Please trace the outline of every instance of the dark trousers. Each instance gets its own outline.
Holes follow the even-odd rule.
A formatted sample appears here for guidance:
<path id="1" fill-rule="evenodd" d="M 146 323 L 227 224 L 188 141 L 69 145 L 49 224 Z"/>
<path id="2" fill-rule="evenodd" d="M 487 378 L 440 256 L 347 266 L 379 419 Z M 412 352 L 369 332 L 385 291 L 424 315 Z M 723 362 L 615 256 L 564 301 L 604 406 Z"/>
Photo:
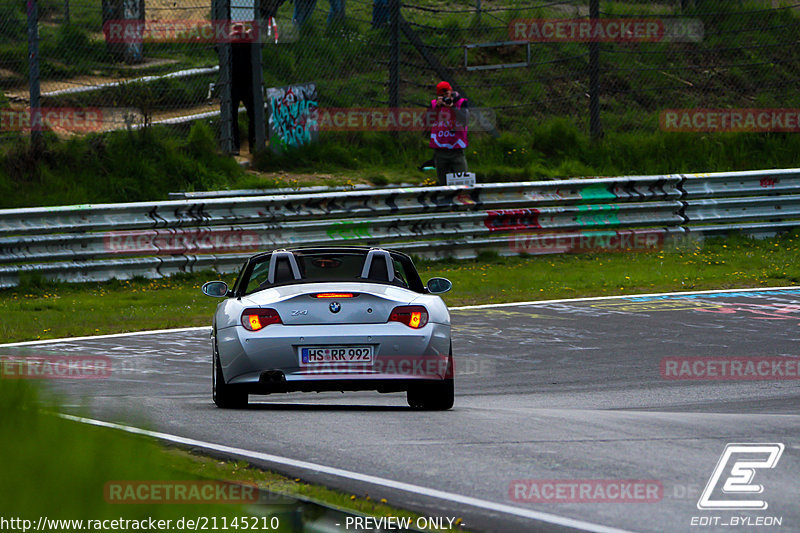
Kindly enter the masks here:
<path id="1" fill-rule="evenodd" d="M 372 27 L 376 28 L 389 23 L 390 17 L 389 0 L 373 0 L 372 23 Z"/>
<path id="2" fill-rule="evenodd" d="M 461 172 L 468 172 L 468 168 L 466 159 L 464 149 L 434 149 L 434 161 L 437 173 L 437 177 L 439 185 L 446 185 L 446 174 Z"/>
<path id="3" fill-rule="evenodd" d="M 232 122 L 234 151 L 238 153 L 240 149 L 239 116 L 238 109 L 240 103 L 243 103 L 247 111 L 248 121 L 248 135 L 249 149 L 252 154 L 255 144 L 255 129 L 254 106 L 254 100 L 252 90 L 241 89 L 232 91 Z"/>

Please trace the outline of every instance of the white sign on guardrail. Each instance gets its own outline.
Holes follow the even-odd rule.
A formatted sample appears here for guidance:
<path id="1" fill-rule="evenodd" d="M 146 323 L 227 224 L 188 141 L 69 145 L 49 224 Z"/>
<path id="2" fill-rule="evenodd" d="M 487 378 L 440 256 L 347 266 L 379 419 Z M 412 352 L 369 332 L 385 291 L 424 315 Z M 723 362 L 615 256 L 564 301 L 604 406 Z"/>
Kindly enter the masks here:
<path id="1" fill-rule="evenodd" d="M 475 173 L 467 172 L 461 173 L 452 173 L 446 174 L 446 183 L 448 186 L 453 185 L 463 185 L 467 186 L 474 187 L 476 182 L 476 177 Z"/>

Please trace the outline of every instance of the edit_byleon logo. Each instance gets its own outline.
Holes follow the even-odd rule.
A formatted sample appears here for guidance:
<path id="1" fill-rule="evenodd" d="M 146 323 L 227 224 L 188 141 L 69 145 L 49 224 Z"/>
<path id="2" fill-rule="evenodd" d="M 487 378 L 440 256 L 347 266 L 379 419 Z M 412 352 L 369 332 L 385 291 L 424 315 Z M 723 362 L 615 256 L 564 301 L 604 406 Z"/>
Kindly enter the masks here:
<path id="1" fill-rule="evenodd" d="M 728 443 L 725 448 L 697 504 L 699 510 L 764 510 L 768 508 L 768 501 L 761 499 L 753 498 L 754 495 L 763 493 L 764 489 L 763 485 L 753 482 L 758 470 L 775 468 L 784 450 L 784 443 Z"/>

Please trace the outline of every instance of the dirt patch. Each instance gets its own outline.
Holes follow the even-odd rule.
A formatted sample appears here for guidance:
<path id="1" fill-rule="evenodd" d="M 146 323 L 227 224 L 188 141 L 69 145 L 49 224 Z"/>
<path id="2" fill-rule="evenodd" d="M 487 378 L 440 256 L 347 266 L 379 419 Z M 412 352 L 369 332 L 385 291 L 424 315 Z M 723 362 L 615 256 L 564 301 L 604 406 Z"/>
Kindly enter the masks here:
<path id="1" fill-rule="evenodd" d="M 368 183 L 360 178 L 351 178 L 347 176 L 323 173 L 314 173 L 310 174 L 286 172 L 285 171 L 273 172 L 256 172 L 252 172 L 267 180 L 278 180 L 291 185 L 301 187 L 303 186 L 316 185 L 329 181 L 335 182 L 337 184 L 342 184 L 342 181 L 350 181 L 354 184 L 359 183 Z"/>
<path id="2" fill-rule="evenodd" d="M 184 22 L 198 20 L 210 20 L 210 3 L 196 1 L 189 2 L 174 0 L 145 0 L 145 16 L 146 20 L 160 21 L 180 21 Z"/>
<path id="3" fill-rule="evenodd" d="M 98 76 L 92 76 L 81 76 L 64 80 L 45 80 L 40 82 L 40 90 L 42 94 L 60 90 L 69 89 L 77 87 L 83 87 L 118 81 L 120 79 Z M 28 87 L 11 89 L 5 92 L 7 96 L 16 100 L 21 100 L 28 101 L 29 97 L 29 91 Z"/>
<path id="4" fill-rule="evenodd" d="M 90 87 L 94 86 L 128 81 L 133 80 L 142 76 L 140 73 L 136 75 L 115 77 L 92 75 L 78 76 L 73 78 L 56 80 L 44 80 L 40 81 L 40 90 L 43 97 L 47 97 L 46 93 L 57 91 L 82 87 Z M 5 91 L 6 96 L 11 100 L 24 101 L 28 102 L 29 96 L 29 88 L 26 86 L 9 89 Z M 177 60 L 156 59 L 151 61 L 146 61 L 137 66 L 141 68 L 160 66 L 167 64 L 177 63 Z"/>
<path id="5" fill-rule="evenodd" d="M 126 128 L 128 123 L 135 125 L 139 125 L 143 124 L 143 115 L 138 109 L 108 108 L 103 108 L 102 131 L 110 131 Z M 154 112 L 151 118 L 152 122 L 157 122 L 165 120 L 195 115 L 219 110 L 219 102 L 212 101 L 210 103 L 192 107 Z"/>

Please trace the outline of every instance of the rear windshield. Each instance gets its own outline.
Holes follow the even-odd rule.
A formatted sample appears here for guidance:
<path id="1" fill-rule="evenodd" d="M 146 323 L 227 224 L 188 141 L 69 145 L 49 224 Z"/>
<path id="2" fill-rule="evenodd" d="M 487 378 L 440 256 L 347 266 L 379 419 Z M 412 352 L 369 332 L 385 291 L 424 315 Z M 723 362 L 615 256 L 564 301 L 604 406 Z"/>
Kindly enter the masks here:
<path id="1" fill-rule="evenodd" d="M 329 251 L 299 250 L 292 252 L 300 278 L 296 280 L 294 269 L 288 257 L 277 257 L 272 284 L 269 277 L 271 255 L 266 255 L 250 262 L 250 268 L 241 273 L 240 280 L 244 285 L 243 294 L 249 294 L 269 287 L 299 283 L 356 281 L 388 284 L 410 289 L 417 292 L 424 292 L 422 283 L 410 259 L 400 254 L 390 254 L 395 279 L 389 282 L 384 257 L 374 256 L 373 267 L 366 278 L 361 277 L 368 251 Z"/>

